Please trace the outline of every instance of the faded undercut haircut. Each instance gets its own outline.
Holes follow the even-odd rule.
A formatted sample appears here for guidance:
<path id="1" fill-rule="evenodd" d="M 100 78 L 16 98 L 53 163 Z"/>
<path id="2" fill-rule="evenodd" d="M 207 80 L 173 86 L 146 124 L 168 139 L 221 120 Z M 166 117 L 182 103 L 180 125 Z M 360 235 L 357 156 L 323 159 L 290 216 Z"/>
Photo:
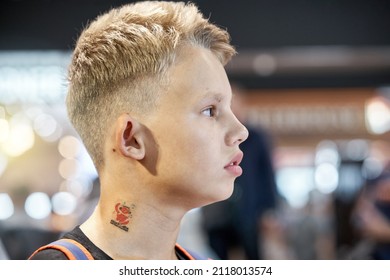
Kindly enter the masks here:
<path id="1" fill-rule="evenodd" d="M 146 1 L 128 4 L 113 9 L 99 16 L 86 27 L 82 32 L 76 43 L 69 69 L 68 78 L 69 85 L 66 103 L 69 117 L 71 122 L 80 136 L 98 171 L 104 165 L 103 146 L 110 123 L 123 113 L 128 113 L 136 115 L 146 115 L 155 107 L 159 96 L 164 90 L 170 79 L 165 74 L 174 61 L 180 47 L 187 44 L 204 47 L 211 50 L 224 66 L 235 53 L 235 49 L 230 43 L 230 36 L 225 30 L 209 22 L 200 12 L 197 6 L 192 3 L 156 1 Z"/>

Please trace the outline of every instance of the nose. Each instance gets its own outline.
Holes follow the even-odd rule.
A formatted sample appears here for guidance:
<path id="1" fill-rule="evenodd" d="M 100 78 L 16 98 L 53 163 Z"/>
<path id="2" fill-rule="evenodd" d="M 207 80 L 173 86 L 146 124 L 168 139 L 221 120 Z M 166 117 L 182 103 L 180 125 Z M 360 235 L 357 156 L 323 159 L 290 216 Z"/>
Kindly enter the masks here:
<path id="1" fill-rule="evenodd" d="M 232 129 L 229 134 L 228 132 L 227 139 L 227 145 L 231 146 L 238 145 L 245 141 L 248 137 L 249 133 L 247 128 L 235 117 L 234 118 L 234 126 L 233 124 Z"/>
<path id="2" fill-rule="evenodd" d="M 240 122 L 241 126 L 241 129 L 239 135 L 239 136 L 236 142 L 238 143 L 236 144 L 239 144 L 243 142 L 248 138 L 249 134 L 249 132 L 247 128 L 241 123 Z"/>

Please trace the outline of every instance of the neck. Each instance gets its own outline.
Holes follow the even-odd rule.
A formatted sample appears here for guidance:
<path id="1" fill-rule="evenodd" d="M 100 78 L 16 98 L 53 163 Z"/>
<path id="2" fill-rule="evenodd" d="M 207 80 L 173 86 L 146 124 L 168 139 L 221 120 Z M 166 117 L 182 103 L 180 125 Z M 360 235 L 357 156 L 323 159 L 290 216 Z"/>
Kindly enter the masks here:
<path id="1" fill-rule="evenodd" d="M 100 202 L 92 216 L 80 227 L 83 231 L 93 243 L 108 254 L 114 259 L 175 259 L 176 257 L 174 248 L 180 228 L 180 222 L 185 212 L 174 209 L 168 209 L 163 207 L 157 208 L 153 204 L 141 203 L 134 199 L 128 199 L 125 201 L 120 201 Z M 102 229 L 97 231 L 96 229 Z"/>

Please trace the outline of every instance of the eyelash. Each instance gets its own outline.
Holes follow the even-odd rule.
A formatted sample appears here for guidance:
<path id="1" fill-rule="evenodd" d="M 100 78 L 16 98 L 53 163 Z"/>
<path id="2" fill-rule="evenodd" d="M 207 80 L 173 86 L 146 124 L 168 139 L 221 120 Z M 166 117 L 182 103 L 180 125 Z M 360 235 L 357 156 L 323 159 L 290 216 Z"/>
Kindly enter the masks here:
<path id="1" fill-rule="evenodd" d="M 213 106 L 209 106 L 211 107 L 208 107 L 202 110 L 202 114 L 207 115 L 209 117 L 215 117 L 216 113 L 215 110 L 216 112 L 216 108 Z M 208 114 L 204 113 L 206 112 L 211 112 Z"/>

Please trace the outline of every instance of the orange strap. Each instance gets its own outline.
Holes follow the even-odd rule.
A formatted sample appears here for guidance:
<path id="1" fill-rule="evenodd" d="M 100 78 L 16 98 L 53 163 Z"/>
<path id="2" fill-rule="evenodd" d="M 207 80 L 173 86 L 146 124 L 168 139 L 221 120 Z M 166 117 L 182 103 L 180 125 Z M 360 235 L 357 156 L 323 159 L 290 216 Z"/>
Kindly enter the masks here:
<path id="1" fill-rule="evenodd" d="M 195 260 L 195 259 L 188 251 L 178 244 L 176 242 L 176 246 L 175 244 L 176 249 L 182 253 L 184 255 L 190 260 Z"/>
<path id="2" fill-rule="evenodd" d="M 183 247 L 176 243 L 175 247 L 177 248 L 175 249 L 179 251 L 189 259 L 187 260 L 213 260 L 210 258 L 206 258 L 203 256 L 193 251 L 187 250 L 189 249 L 184 249 Z"/>
<path id="3" fill-rule="evenodd" d="M 65 239 L 60 239 L 49 244 L 41 247 L 36 250 L 29 258 L 30 259 L 37 253 L 43 250 L 48 249 L 55 249 L 60 251 L 65 254 L 66 257 L 70 260 L 93 260 L 94 258 L 86 248 L 78 242 L 74 240 L 70 239 L 67 239 L 63 238 Z"/>

